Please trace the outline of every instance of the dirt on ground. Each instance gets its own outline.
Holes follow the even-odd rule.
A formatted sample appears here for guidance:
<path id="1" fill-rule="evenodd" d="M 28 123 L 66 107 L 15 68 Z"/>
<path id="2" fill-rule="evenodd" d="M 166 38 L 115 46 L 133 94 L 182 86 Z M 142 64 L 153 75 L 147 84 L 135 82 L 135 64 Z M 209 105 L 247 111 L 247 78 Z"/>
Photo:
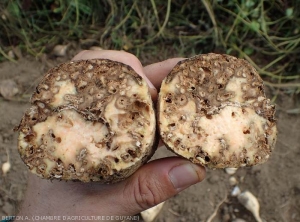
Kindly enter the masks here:
<path id="1" fill-rule="evenodd" d="M 234 219 L 243 219 L 250 222 L 256 221 L 252 214 L 231 194 L 234 187 L 229 182 L 231 176 L 235 177 L 238 186 L 242 192 L 248 190 L 258 199 L 260 206 L 260 215 L 263 221 L 274 222 L 293 222 L 300 221 L 300 114 L 287 114 L 287 110 L 299 107 L 299 99 L 294 95 L 276 91 L 276 95 L 278 127 L 278 139 L 276 147 L 270 159 L 267 163 L 257 166 L 238 169 L 235 174 L 229 175 L 223 170 L 207 170 L 207 178 L 203 182 L 193 186 L 167 201 L 157 218 L 159 222 L 207 221 L 210 217 L 212 221 L 234 221 Z M 26 180 L 28 171 L 19 156 L 17 149 L 17 133 L 13 133 L 13 128 L 18 124 L 24 112 L 29 106 L 28 102 L 31 94 L 44 73 L 53 66 L 70 58 L 49 58 L 45 57 L 39 60 L 29 57 L 19 59 L 17 63 L 9 62 L 0 63 L 0 82 L 6 80 L 14 80 L 20 92 L 9 100 L 0 97 L 0 167 L 9 160 L 11 167 L 5 176 L 0 171 L 0 217 L 15 215 L 22 200 L 26 189 Z M 159 148 L 153 158 L 165 157 L 175 155 L 164 148 Z M 275 91 L 269 90 L 269 96 L 273 96 Z"/>

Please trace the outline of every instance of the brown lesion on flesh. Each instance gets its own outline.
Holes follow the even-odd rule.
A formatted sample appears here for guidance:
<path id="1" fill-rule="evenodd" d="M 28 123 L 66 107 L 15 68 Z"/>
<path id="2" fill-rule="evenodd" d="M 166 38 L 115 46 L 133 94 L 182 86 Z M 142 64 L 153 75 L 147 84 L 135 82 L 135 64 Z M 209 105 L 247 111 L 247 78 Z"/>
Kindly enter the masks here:
<path id="1" fill-rule="evenodd" d="M 263 81 L 260 77 L 258 72 L 245 60 L 236 58 L 228 55 L 223 55 L 210 53 L 208 54 L 200 55 L 180 61 L 171 71 L 163 82 L 160 94 L 161 102 L 160 118 L 159 122 L 166 125 L 159 124 L 164 129 L 161 135 L 168 147 L 173 148 L 178 151 L 179 144 L 174 138 L 172 141 L 168 135 L 176 138 L 177 131 L 172 129 L 171 125 L 174 121 L 173 116 L 177 114 L 180 108 L 190 102 L 196 107 L 196 113 L 189 115 L 189 121 L 193 121 L 198 118 L 214 119 L 225 107 L 236 107 L 240 108 L 242 112 L 231 112 L 230 117 L 234 122 L 239 118 L 243 118 L 242 113 L 246 118 L 249 114 L 248 109 L 252 109 L 261 117 L 267 120 L 268 126 L 265 125 L 263 142 L 258 142 L 257 146 L 263 150 L 270 150 L 274 146 L 275 140 L 274 138 L 271 143 L 269 137 L 274 136 L 276 130 L 275 107 L 265 95 Z M 230 160 L 225 158 L 225 153 L 229 145 L 225 143 L 225 145 L 220 141 L 222 158 L 213 157 L 209 156 L 210 161 L 204 161 L 211 166 L 220 162 L 224 168 L 227 164 L 231 164 Z M 241 163 L 234 160 L 239 159 L 237 152 L 231 158 L 235 166 L 242 164 L 250 165 L 251 160 L 243 157 Z M 194 126 L 191 122 L 189 129 L 195 134 L 199 134 L 199 142 L 201 139 L 201 129 Z M 248 137 L 255 133 L 251 127 L 246 127 L 242 130 L 242 134 Z M 186 118 L 178 117 L 178 124 L 186 124 Z M 256 156 L 266 156 L 267 153 L 260 153 Z M 198 156 L 205 160 L 204 154 Z M 262 160 L 256 158 L 257 163 Z M 180 140 L 180 144 L 185 142 Z M 169 129 L 168 133 L 165 129 Z"/>
<path id="2" fill-rule="evenodd" d="M 215 54 L 208 54 L 193 57 L 179 62 L 167 77 L 165 81 L 166 84 L 170 84 L 175 77 L 181 80 L 175 85 L 178 89 L 178 93 L 183 92 L 183 95 L 196 103 L 199 101 L 210 101 L 201 107 L 208 110 L 214 107 L 220 107 L 222 102 L 229 101 L 235 97 L 235 92 L 225 90 L 226 86 L 233 77 L 247 79 L 247 83 L 242 83 L 240 86 L 243 93 L 243 97 L 245 101 L 252 100 L 248 105 L 251 106 L 256 102 L 260 108 L 264 106 L 263 110 L 271 110 L 268 115 L 264 112 L 258 112 L 265 118 L 269 116 L 274 119 L 274 107 L 267 100 L 263 91 L 263 82 L 256 70 L 245 61 L 231 56 Z M 171 103 L 172 98 L 170 96 L 165 98 L 166 103 Z M 193 67 L 188 69 L 185 67 Z M 187 87 L 192 85 L 192 88 Z"/>
<path id="3" fill-rule="evenodd" d="M 200 161 L 196 159 L 198 158 L 201 158 L 202 159 L 207 163 L 211 162 L 212 158 L 209 156 L 207 152 L 203 151 L 202 147 L 201 146 L 197 146 L 199 147 L 196 147 L 197 152 L 196 153 L 194 159 L 195 157 L 196 162 L 198 162 Z"/>
<path id="4" fill-rule="evenodd" d="M 86 148 L 84 148 L 79 151 L 77 157 L 76 155 L 76 160 L 80 162 L 84 160 L 82 159 L 85 159 L 88 153 Z"/>
<path id="5" fill-rule="evenodd" d="M 48 71 L 48 72 L 36 88 L 31 100 L 33 106 L 27 110 L 19 125 L 14 129 L 23 133 L 26 145 L 19 146 L 21 156 L 24 161 L 32 171 L 49 178 L 64 179 L 78 179 L 86 181 L 88 177 L 92 178 L 96 180 L 101 180 L 101 178 L 92 177 L 94 172 L 104 178 L 115 173 L 114 164 L 118 164 L 124 160 L 132 162 L 140 161 L 142 155 L 149 155 L 152 142 L 143 142 L 146 136 L 150 137 L 154 137 L 155 133 L 151 132 L 147 136 L 142 129 L 151 125 L 149 118 L 154 114 L 149 91 L 146 97 L 141 98 L 138 91 L 131 96 L 132 87 L 136 84 L 140 87 L 145 87 L 146 85 L 141 76 L 136 73 L 130 66 L 113 61 L 102 59 L 96 59 L 85 61 L 74 61 L 62 64 Z M 62 111 L 69 110 L 75 111 L 81 115 L 86 121 L 93 123 L 101 123 L 106 126 L 108 133 L 101 141 L 91 141 L 99 150 L 103 148 L 113 151 L 123 148 L 112 141 L 119 135 L 112 128 L 111 124 L 105 118 L 105 109 L 116 97 L 115 108 L 126 111 L 125 116 L 119 116 L 120 122 L 118 126 L 123 127 L 125 130 L 131 127 L 127 133 L 132 138 L 132 142 L 131 146 L 122 152 L 123 156 L 115 156 L 103 160 L 99 166 L 92 166 L 88 165 L 89 154 L 86 148 L 81 149 L 75 154 L 76 163 L 72 163 L 68 164 L 55 157 L 56 145 L 62 143 L 62 137 L 51 130 L 46 135 L 42 135 L 41 141 L 36 142 L 36 134 L 33 129 L 36 124 L 45 121 L 49 116 L 56 115 L 58 116 L 56 120 L 65 127 L 73 127 L 73 123 Z M 39 165 L 33 160 L 43 160 L 47 159 L 58 164 L 46 172 L 47 167 L 44 162 Z M 59 101 L 59 105 L 54 107 L 53 103 L 55 96 Z"/>

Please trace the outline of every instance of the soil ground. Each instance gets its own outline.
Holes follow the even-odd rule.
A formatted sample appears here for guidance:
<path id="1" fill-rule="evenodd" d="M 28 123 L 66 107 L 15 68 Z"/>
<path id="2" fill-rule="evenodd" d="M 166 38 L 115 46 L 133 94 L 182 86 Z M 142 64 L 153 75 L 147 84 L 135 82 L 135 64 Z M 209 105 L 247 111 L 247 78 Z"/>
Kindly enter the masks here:
<path id="1" fill-rule="evenodd" d="M 293 96 L 279 93 L 277 99 L 278 139 L 276 147 L 269 161 L 265 164 L 249 168 L 240 168 L 233 176 L 237 179 L 239 188 L 243 191 L 248 190 L 256 196 L 260 204 L 260 214 L 264 221 L 273 222 L 293 222 L 300 221 L 300 114 L 287 114 L 285 110 L 294 108 L 299 105 Z M 27 169 L 20 158 L 17 149 L 17 134 L 12 130 L 19 122 L 25 110 L 29 105 L 28 101 L 30 96 L 41 77 L 51 66 L 64 61 L 68 58 L 36 60 L 30 57 L 19 59 L 17 63 L 7 62 L 0 63 L 0 81 L 11 79 L 15 81 L 21 92 L 11 100 L 6 100 L 0 96 L 0 166 L 7 161 L 7 154 L 12 167 L 6 176 L 0 172 L 0 216 L 15 215 L 19 204 L 22 200 L 26 187 Z M 157 219 L 160 222 L 206 221 L 216 211 L 216 215 L 212 221 L 233 221 L 236 217 L 251 222 L 255 220 L 251 213 L 238 202 L 237 198 L 230 196 L 233 188 L 229 183 L 230 176 L 222 170 L 208 170 L 206 180 L 199 184 L 191 187 L 167 201 Z M 174 154 L 163 148 L 159 148 L 154 158 L 169 156 Z M 152 62 L 150 58 L 146 63 Z"/>

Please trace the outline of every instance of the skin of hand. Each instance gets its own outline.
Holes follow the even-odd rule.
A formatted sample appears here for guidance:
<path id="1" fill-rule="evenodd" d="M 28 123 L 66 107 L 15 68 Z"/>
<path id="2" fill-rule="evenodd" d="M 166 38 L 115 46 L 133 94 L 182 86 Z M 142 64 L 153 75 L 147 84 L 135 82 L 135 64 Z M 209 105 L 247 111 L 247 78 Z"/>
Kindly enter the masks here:
<path id="1" fill-rule="evenodd" d="M 131 176 L 122 182 L 107 185 L 100 184 L 96 182 L 92 183 L 86 183 L 67 181 L 51 181 L 40 178 L 33 174 L 29 174 L 26 194 L 18 216 L 26 216 L 30 217 L 35 216 L 126 216 L 134 215 L 156 205 L 170 198 L 190 186 L 202 181 L 205 177 L 205 168 L 201 166 L 193 164 L 189 161 L 185 159 L 177 157 L 169 157 L 167 158 L 151 161 L 140 168 Z M 121 62 L 130 66 L 147 81 L 153 101 L 156 102 L 158 96 L 157 91 L 163 79 L 182 58 L 176 58 L 153 64 L 143 67 L 139 60 L 133 55 L 127 52 L 106 50 L 100 51 L 83 51 L 76 55 L 72 60 L 103 59 L 108 59 Z"/>

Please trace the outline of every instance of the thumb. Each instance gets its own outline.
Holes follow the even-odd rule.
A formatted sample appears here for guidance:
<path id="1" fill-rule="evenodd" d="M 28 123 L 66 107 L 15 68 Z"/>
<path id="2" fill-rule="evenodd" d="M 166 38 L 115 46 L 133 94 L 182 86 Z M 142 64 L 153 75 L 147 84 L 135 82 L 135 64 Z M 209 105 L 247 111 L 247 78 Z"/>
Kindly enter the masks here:
<path id="1" fill-rule="evenodd" d="M 156 160 L 149 163 L 140 168 L 135 174 L 121 184 L 119 185 L 123 186 L 122 193 L 122 201 L 125 202 L 118 205 L 124 207 L 124 214 L 133 215 L 156 205 L 179 193 L 181 191 L 192 185 L 201 181 L 205 178 L 205 168 L 194 164 L 187 160 L 176 157 L 162 159 Z"/>

